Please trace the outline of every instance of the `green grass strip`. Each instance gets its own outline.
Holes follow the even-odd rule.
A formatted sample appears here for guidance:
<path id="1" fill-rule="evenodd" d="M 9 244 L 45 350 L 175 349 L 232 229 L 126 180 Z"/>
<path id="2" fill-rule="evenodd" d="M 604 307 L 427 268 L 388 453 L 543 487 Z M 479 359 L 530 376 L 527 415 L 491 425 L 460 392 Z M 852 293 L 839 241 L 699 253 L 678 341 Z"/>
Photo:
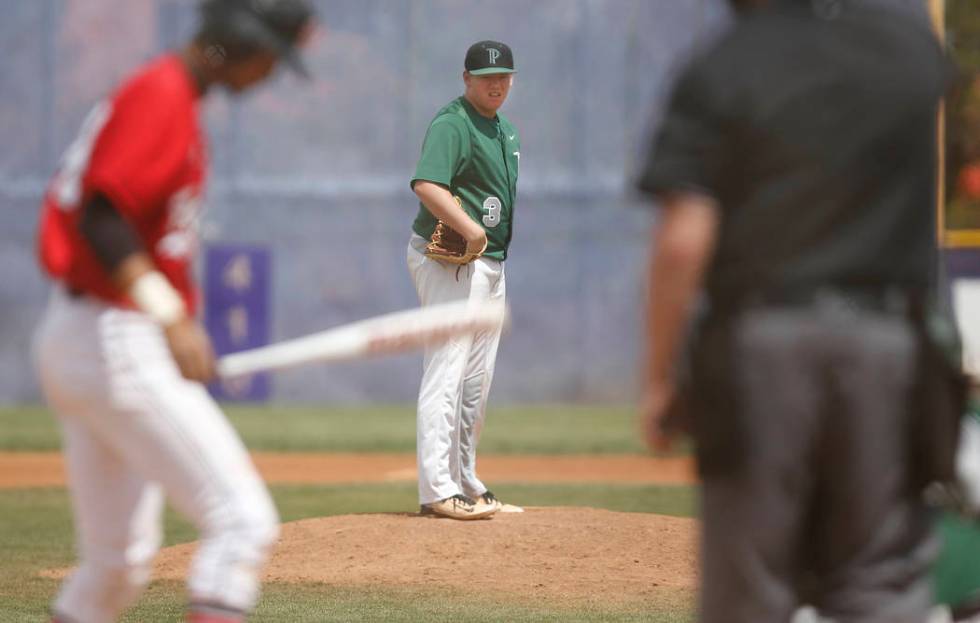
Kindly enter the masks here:
<path id="1" fill-rule="evenodd" d="M 413 405 L 387 406 L 325 407 L 276 405 L 272 406 L 226 406 L 225 411 L 250 450 L 263 451 L 394 452 L 415 452 L 415 411 Z M 551 406 L 491 407 L 480 445 L 480 453 L 507 454 L 632 454 L 645 452 L 636 429 L 634 409 L 620 406 Z M 60 447 L 60 435 L 55 420 L 46 409 L 35 406 L 0 408 L 0 451 L 33 451 L 56 450 Z"/>

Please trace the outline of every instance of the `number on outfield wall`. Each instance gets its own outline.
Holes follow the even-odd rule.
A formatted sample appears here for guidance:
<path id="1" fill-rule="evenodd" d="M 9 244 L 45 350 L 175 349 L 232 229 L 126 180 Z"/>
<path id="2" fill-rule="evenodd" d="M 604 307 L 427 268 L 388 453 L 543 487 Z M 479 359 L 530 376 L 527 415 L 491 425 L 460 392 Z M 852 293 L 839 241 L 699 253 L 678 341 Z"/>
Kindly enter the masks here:
<path id="1" fill-rule="evenodd" d="M 486 199 L 483 204 L 483 209 L 485 213 L 482 219 L 485 226 L 491 228 L 495 227 L 500 223 L 502 207 L 502 203 L 499 198 L 492 196 Z"/>
<path id="2" fill-rule="evenodd" d="M 81 181 L 89 162 L 96 139 L 111 115 L 111 103 L 103 102 L 96 106 L 87 116 L 76 138 L 63 155 L 59 171 L 53 187 L 59 206 L 62 210 L 69 211 L 76 209 L 81 198 Z"/>

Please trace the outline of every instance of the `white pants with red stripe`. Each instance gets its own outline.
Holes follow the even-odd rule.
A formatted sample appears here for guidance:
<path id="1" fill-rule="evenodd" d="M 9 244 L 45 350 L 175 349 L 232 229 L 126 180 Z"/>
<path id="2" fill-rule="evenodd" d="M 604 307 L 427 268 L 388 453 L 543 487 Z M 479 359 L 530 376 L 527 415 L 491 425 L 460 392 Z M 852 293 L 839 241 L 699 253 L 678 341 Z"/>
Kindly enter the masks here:
<path id="1" fill-rule="evenodd" d="M 444 345 L 426 349 L 417 410 L 417 454 L 420 504 L 428 504 L 460 493 L 473 497 L 482 495 L 487 489 L 476 474 L 476 449 L 485 419 L 487 402 L 500 338 L 500 330 L 454 339 Z M 462 267 L 432 260 L 424 257 L 425 239 L 413 234 L 407 250 L 408 268 L 423 306 L 466 299 L 503 301 L 505 297 L 504 262 L 483 257 Z"/>
<path id="2" fill-rule="evenodd" d="M 188 578 L 190 600 L 236 611 L 249 611 L 258 598 L 260 571 L 278 534 L 278 519 L 273 503 L 238 436 L 202 385 L 182 379 L 158 325 L 141 313 L 114 308 L 87 298 L 72 298 L 56 290 L 35 336 L 35 358 L 44 394 L 60 420 L 76 529 L 79 565 L 63 585 L 54 605 L 55 612 L 69 621 L 81 623 L 109 623 L 137 599 L 149 579 L 153 559 L 161 543 L 161 514 L 165 497 L 200 529 L 201 541 Z"/>

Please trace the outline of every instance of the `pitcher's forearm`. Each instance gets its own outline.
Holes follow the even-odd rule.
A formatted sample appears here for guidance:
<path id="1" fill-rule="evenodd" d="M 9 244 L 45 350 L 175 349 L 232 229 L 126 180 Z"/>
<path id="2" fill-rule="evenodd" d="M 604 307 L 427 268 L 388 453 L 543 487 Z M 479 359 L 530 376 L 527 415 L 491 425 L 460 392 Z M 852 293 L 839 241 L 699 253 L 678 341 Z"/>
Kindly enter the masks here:
<path id="1" fill-rule="evenodd" d="M 479 239 L 484 236 L 484 231 L 481 225 L 475 221 L 470 216 L 457 202 L 448 189 L 436 183 L 419 180 L 414 187 L 414 191 L 424 206 L 438 219 L 444 222 L 458 232 L 469 241 Z"/>

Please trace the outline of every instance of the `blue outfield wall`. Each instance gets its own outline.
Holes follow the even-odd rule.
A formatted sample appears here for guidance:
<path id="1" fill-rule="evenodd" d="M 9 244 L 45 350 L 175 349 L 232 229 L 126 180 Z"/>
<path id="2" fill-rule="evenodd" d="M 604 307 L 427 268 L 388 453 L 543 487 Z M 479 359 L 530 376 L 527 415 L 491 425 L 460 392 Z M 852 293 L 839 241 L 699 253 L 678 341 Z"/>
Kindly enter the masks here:
<path id="1" fill-rule="evenodd" d="M 643 278 L 652 216 L 630 191 L 630 181 L 680 61 L 728 20 L 725 0 L 345 0 L 316 0 L 324 24 L 306 52 L 316 80 L 308 84 L 284 74 L 267 87 L 236 102 L 217 92 L 204 107 L 213 164 L 208 211 L 200 226 L 205 244 L 261 245 L 270 255 L 269 339 L 275 341 L 417 304 L 404 261 L 409 228 L 417 206 L 408 184 L 428 121 L 439 107 L 460 93 L 463 52 L 474 41 L 494 37 L 512 45 L 520 73 L 503 112 L 521 129 L 523 152 L 511 259 L 507 263 L 507 287 L 513 307 L 513 330 L 502 342 L 495 381 L 494 401 L 624 401 L 634 397 Z M 129 71 L 193 33 L 195 1 L 185 0 L 0 0 L 0 231 L 0 403 L 30 402 L 40 398 L 29 355 L 30 333 L 44 305 L 47 288 L 34 262 L 33 244 L 40 193 L 87 111 Z M 419 355 L 300 369 L 270 378 L 270 398 L 281 401 L 412 402 L 420 375 Z M 911 5 L 917 0 L 866 0 Z"/>

